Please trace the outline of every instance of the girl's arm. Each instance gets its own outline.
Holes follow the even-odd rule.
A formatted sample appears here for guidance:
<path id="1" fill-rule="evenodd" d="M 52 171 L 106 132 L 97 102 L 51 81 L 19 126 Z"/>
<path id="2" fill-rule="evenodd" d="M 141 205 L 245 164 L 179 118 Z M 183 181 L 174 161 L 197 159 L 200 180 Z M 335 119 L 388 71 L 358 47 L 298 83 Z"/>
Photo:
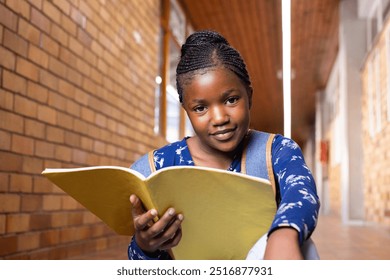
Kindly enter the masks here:
<path id="1" fill-rule="evenodd" d="M 293 140 L 277 135 L 274 140 L 272 147 L 272 163 L 280 200 L 278 204 L 278 209 L 269 232 L 266 253 L 265 257 L 278 258 L 278 253 L 281 258 L 301 258 L 302 256 L 298 254 L 298 249 L 306 239 L 310 237 L 316 226 L 320 203 L 317 194 L 314 179 L 304 160 L 303 155 L 300 148 Z M 277 254 L 270 254 L 275 251 Z"/>

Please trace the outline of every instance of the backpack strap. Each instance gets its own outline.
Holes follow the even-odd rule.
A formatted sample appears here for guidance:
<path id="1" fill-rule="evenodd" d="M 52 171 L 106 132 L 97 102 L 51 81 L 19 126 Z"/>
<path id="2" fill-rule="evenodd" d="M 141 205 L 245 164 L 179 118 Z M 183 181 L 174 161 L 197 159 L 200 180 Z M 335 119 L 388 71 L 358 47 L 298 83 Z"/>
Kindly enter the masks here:
<path id="1" fill-rule="evenodd" d="M 273 171 L 272 160 L 272 145 L 275 135 L 270 133 L 262 132 L 254 130 L 251 130 L 247 137 L 247 142 L 242 156 L 241 171 L 243 173 L 253 176 L 266 179 L 270 181 L 276 198 L 277 198 L 277 189 Z"/>
<path id="2" fill-rule="evenodd" d="M 270 181 L 276 198 L 278 201 L 278 194 L 277 196 L 278 190 L 277 192 L 276 184 L 273 171 L 272 158 L 272 145 L 275 135 L 276 134 L 269 134 L 269 137 L 267 141 L 266 148 L 266 159 L 268 175 Z"/>
<path id="3" fill-rule="evenodd" d="M 154 150 L 151 150 L 148 154 L 149 168 L 150 166 L 151 173 L 155 172 L 156 170 L 156 168 L 154 162 Z"/>

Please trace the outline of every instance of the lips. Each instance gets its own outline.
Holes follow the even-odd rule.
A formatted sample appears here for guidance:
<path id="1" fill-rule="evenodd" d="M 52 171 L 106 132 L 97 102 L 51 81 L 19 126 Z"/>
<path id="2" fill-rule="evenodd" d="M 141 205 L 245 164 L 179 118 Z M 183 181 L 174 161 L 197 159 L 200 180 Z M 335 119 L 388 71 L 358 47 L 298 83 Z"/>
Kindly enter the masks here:
<path id="1" fill-rule="evenodd" d="M 215 138 L 220 141 L 226 141 L 230 139 L 234 134 L 235 130 L 235 128 L 231 128 L 233 129 L 225 129 L 217 131 L 213 133 L 210 134 Z"/>

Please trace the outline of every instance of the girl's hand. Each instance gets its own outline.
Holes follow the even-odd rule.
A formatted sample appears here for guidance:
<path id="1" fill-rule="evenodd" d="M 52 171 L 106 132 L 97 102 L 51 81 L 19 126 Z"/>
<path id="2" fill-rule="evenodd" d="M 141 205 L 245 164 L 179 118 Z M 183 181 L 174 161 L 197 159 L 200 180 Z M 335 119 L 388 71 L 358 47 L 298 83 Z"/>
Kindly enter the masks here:
<path id="1" fill-rule="evenodd" d="M 132 214 L 135 231 L 135 240 L 140 249 L 146 253 L 153 253 L 159 250 L 166 250 L 176 246 L 179 242 L 182 235 L 181 228 L 181 224 L 184 218 L 182 214 L 176 214 L 175 209 L 171 208 L 168 209 L 157 222 L 152 221 L 158 214 L 156 210 L 152 209 L 148 211 L 145 210 L 139 198 L 135 195 L 130 195 L 130 201 L 132 204 Z"/>

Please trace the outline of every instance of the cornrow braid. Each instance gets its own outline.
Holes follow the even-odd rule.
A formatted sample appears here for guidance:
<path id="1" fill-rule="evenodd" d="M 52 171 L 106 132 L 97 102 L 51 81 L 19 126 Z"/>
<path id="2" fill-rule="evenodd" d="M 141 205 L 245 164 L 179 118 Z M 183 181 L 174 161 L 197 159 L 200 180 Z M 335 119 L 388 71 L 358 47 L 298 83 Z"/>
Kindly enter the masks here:
<path id="1" fill-rule="evenodd" d="M 251 81 L 244 61 L 238 51 L 232 47 L 224 37 L 215 31 L 203 30 L 191 34 L 181 48 L 181 55 L 180 60 L 176 69 L 176 80 L 180 103 L 183 102 L 183 92 L 184 86 L 191 82 L 195 75 L 201 74 L 207 72 L 210 68 L 223 67 L 230 70 L 237 75 L 248 90 L 251 89 Z"/>

